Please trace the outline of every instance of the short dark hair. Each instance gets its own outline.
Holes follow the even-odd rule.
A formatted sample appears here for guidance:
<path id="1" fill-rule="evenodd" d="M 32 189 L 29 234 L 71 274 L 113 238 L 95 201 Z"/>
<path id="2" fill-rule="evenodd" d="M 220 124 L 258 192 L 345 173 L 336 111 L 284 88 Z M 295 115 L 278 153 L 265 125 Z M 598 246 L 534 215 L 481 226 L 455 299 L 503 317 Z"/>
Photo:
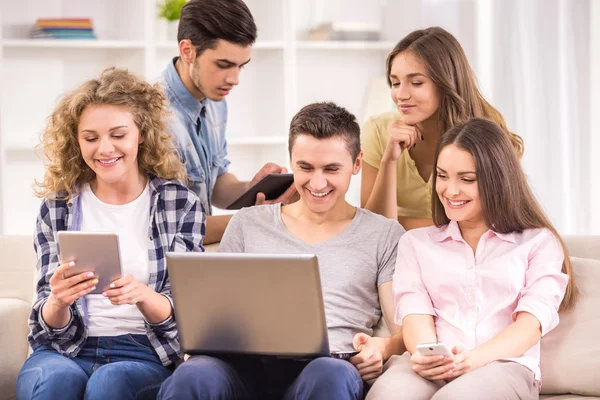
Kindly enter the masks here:
<path id="1" fill-rule="evenodd" d="M 297 135 L 309 135 L 318 139 L 325 139 L 335 137 L 341 137 L 345 142 L 348 150 L 352 157 L 353 161 L 357 158 L 361 151 L 360 142 L 360 128 L 354 115 L 344 108 L 339 106 L 332 102 L 320 102 L 310 104 L 302 108 L 291 120 L 289 134 L 289 142 L 288 147 L 290 155 Z"/>
<path id="2" fill-rule="evenodd" d="M 200 56 L 206 49 L 214 49 L 220 39 L 245 47 L 251 45 L 256 41 L 257 29 L 253 16 L 243 0 L 190 0 L 181 9 L 177 38 L 179 42 L 188 38 L 196 48 L 196 57 Z"/>

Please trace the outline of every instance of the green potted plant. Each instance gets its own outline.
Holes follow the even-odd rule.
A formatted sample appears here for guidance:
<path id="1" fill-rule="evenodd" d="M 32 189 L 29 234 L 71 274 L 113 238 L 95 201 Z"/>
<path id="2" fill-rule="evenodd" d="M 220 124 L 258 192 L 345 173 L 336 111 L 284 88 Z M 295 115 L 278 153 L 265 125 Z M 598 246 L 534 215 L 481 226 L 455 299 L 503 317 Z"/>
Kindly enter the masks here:
<path id="1" fill-rule="evenodd" d="M 177 30 L 181 9 L 187 0 L 164 0 L 157 4 L 158 10 L 159 23 L 157 24 L 159 27 L 159 35 L 157 35 L 159 40 L 174 40 L 177 36 Z"/>

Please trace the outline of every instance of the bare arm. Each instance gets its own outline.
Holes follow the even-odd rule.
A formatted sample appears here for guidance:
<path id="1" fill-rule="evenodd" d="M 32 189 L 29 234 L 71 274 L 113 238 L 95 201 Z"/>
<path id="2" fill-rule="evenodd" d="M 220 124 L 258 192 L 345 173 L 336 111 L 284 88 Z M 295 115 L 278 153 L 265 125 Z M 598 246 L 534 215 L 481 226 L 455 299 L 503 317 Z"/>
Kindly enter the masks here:
<path id="1" fill-rule="evenodd" d="M 273 163 L 266 163 L 255 175 L 251 181 L 239 181 L 232 173 L 226 173 L 219 176 L 213 190 L 212 203 L 219 208 L 225 208 L 262 179 L 269 174 L 273 174 L 288 173 L 286 168 Z M 295 199 L 296 191 L 294 185 L 291 185 L 283 194 L 276 199 L 272 200 L 266 200 L 264 193 L 257 193 L 256 204 L 267 204 L 282 203 L 287 204 Z"/>
<path id="2" fill-rule="evenodd" d="M 69 307 L 62 307 L 50 299 L 42 306 L 42 317 L 48 326 L 54 329 L 60 329 L 66 326 L 69 322 L 71 318 L 71 312 Z"/>
<path id="3" fill-rule="evenodd" d="M 388 360 L 393 355 L 402 355 L 406 350 L 403 339 L 402 328 L 394 323 L 394 306 L 392 288 L 392 281 L 381 284 L 378 289 L 379 293 L 380 303 L 384 320 L 392 336 L 388 340 L 382 353 L 384 361 Z"/>
<path id="4" fill-rule="evenodd" d="M 396 160 L 390 163 L 382 161 L 379 169 L 372 166 L 367 163 L 363 163 L 361 182 L 361 207 L 391 219 L 397 219 L 397 173 Z"/>
<path id="5" fill-rule="evenodd" d="M 249 182 L 245 181 L 239 181 L 236 176 L 230 173 L 224 173 L 218 177 L 213 190 L 212 197 L 212 202 L 216 207 L 224 209 L 249 189 Z M 207 220 L 207 230 L 209 229 Z M 207 236 L 208 238 L 208 231 Z"/>
<path id="6" fill-rule="evenodd" d="M 54 329 L 61 329 L 67 326 L 71 318 L 71 312 L 70 308 L 76 300 L 88 294 L 95 289 L 98 282 L 97 277 L 90 271 L 82 272 L 68 278 L 67 279 L 64 273 L 75 266 L 75 262 L 68 262 L 58 266 L 49 281 L 51 292 L 47 300 L 43 305 L 41 310 L 42 318 L 48 326 Z"/>
<path id="7" fill-rule="evenodd" d="M 403 320 L 404 343 L 408 351 L 413 355 L 416 351 L 416 345 L 423 343 L 437 342 L 437 335 L 435 329 L 434 318 L 432 315 L 420 314 L 408 314 Z"/>
<path id="8" fill-rule="evenodd" d="M 403 342 L 402 331 L 397 325 L 391 323 L 393 316 L 393 308 L 392 281 L 380 285 L 379 290 L 380 302 L 383 312 L 384 319 L 392 335 L 393 336 L 385 338 L 379 337 L 373 337 L 361 332 L 355 335 L 353 341 L 353 347 L 360 352 L 349 360 L 357 369 L 363 381 L 369 381 L 378 377 L 383 373 L 383 365 L 391 356 L 403 354 L 405 350 Z"/>
<path id="9" fill-rule="evenodd" d="M 146 299 L 137 303 L 136 305 L 146 320 L 147 321 L 152 324 L 158 324 L 164 321 L 173 314 L 173 310 L 170 301 L 164 296 L 154 291 L 148 287 L 148 294 Z"/>
<path id="10" fill-rule="evenodd" d="M 540 340 L 542 334 L 540 322 L 531 314 L 527 312 L 519 312 L 514 322 L 498 334 L 488 341 L 471 350 L 456 346 L 452 347 L 454 368 L 440 375 L 445 379 L 453 379 L 498 359 L 520 357 Z"/>
<path id="11" fill-rule="evenodd" d="M 148 289 L 147 296 L 144 300 L 137 303 L 136 305 L 146 320 L 152 324 L 157 324 L 165 320 L 171 316 L 173 312 L 170 301 L 164 296 L 154 291 L 150 288 L 146 286 Z"/>
<path id="12" fill-rule="evenodd" d="M 473 349 L 472 356 L 477 366 L 485 365 L 492 361 L 502 358 L 511 358 L 520 357 L 540 340 L 541 336 L 541 324 L 532 314 L 525 312 L 520 312 L 517 316 L 516 320 L 505 329 L 488 341 Z"/>
<path id="13" fill-rule="evenodd" d="M 204 240 L 204 244 L 211 244 L 215 243 L 220 242 L 222 238 L 226 228 L 232 216 L 232 214 L 228 215 L 210 216 L 206 216 L 206 234 Z"/>

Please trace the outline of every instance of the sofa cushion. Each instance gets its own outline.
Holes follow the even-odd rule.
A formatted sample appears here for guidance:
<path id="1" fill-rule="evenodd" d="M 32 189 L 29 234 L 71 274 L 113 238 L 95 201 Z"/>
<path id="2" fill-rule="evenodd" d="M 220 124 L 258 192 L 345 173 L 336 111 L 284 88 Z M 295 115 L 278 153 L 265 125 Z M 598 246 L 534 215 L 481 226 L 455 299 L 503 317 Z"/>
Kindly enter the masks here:
<path id="1" fill-rule="evenodd" d="M 591 396 L 600 396 L 600 370 L 599 366 L 600 350 L 600 261 L 596 260 L 571 257 L 573 268 L 580 293 L 580 298 L 575 308 L 567 313 L 561 313 L 559 325 L 541 339 L 541 360 L 542 394 L 561 394 L 570 393 Z"/>
<path id="2" fill-rule="evenodd" d="M 2 265 L 0 268 L 0 298 L 5 298 L 20 299 L 32 305 L 35 293 L 36 255 L 33 246 L 33 240 L 32 236 L 17 235 L 9 235 L 7 236 L 0 236 L 0 252 Z"/>
<path id="3" fill-rule="evenodd" d="M 19 299 L 0 298 L 0 321 L 2 321 L 2 327 L 0 330 L 0 349 L 2 349 L 2 361 L 0 361 L 0 398 L 5 399 L 12 399 L 15 394 L 16 380 L 18 374 L 27 356 L 29 347 L 26 338 L 29 330 L 27 323 L 29 314 L 31 310 L 31 305 L 23 300 Z"/>

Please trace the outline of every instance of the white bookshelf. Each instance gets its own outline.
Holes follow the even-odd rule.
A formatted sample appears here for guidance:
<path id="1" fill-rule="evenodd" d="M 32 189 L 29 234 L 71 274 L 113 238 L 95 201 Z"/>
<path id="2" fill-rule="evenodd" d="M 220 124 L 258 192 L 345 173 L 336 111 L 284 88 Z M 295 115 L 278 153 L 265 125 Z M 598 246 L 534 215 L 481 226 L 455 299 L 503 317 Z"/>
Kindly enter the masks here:
<path id="1" fill-rule="evenodd" d="M 285 42 L 281 40 L 270 40 L 272 41 L 264 40 L 259 40 L 253 45 L 253 50 L 282 50 L 285 46 Z M 156 42 L 156 48 L 160 50 L 164 50 L 177 51 L 177 45 L 176 41 L 161 41 Z"/>
<path id="2" fill-rule="evenodd" d="M 307 41 L 301 40 L 296 43 L 296 49 L 307 50 L 354 50 L 377 51 L 383 50 L 389 52 L 392 50 L 396 43 L 391 41 Z"/>
<path id="3" fill-rule="evenodd" d="M 230 170 L 242 179 L 250 179 L 265 162 L 270 161 L 288 165 L 287 132 L 290 119 L 302 106 L 315 101 L 333 101 L 346 107 L 363 122 L 367 92 L 372 79 L 384 77 L 386 56 L 400 38 L 420 25 L 420 8 L 411 0 L 344 0 L 246 0 L 258 25 L 258 40 L 254 47 L 251 62 L 241 74 L 240 83 L 227 98 L 229 110 L 227 137 L 229 146 Z M 176 40 L 162 40 L 157 33 L 156 0 L 0 0 L 0 65 L 2 90 L 0 94 L 0 233 L 32 234 L 40 201 L 33 196 L 33 180 L 43 178 L 44 168 L 41 150 L 34 147 L 39 143 L 39 134 L 60 95 L 86 80 L 97 76 L 105 68 L 111 66 L 125 67 L 154 82 L 171 59 L 178 54 Z M 332 18 L 381 23 L 382 32 L 381 42 L 307 41 L 306 32 L 317 24 Z M 27 40 L 27 31 L 37 18 L 52 18 L 57 17 L 90 17 L 98 40 Z M 359 202 L 359 177 L 351 185 L 349 200 L 355 204 Z M 382 89 L 383 105 L 389 97 L 389 90 Z"/>
<path id="4" fill-rule="evenodd" d="M 65 39 L 61 40 L 29 39 L 5 39 L 2 44 L 4 48 L 9 49 L 51 48 L 60 49 L 60 48 L 87 49 L 120 49 L 124 50 L 131 49 L 144 49 L 145 45 L 144 41 L 109 40 Z"/>

